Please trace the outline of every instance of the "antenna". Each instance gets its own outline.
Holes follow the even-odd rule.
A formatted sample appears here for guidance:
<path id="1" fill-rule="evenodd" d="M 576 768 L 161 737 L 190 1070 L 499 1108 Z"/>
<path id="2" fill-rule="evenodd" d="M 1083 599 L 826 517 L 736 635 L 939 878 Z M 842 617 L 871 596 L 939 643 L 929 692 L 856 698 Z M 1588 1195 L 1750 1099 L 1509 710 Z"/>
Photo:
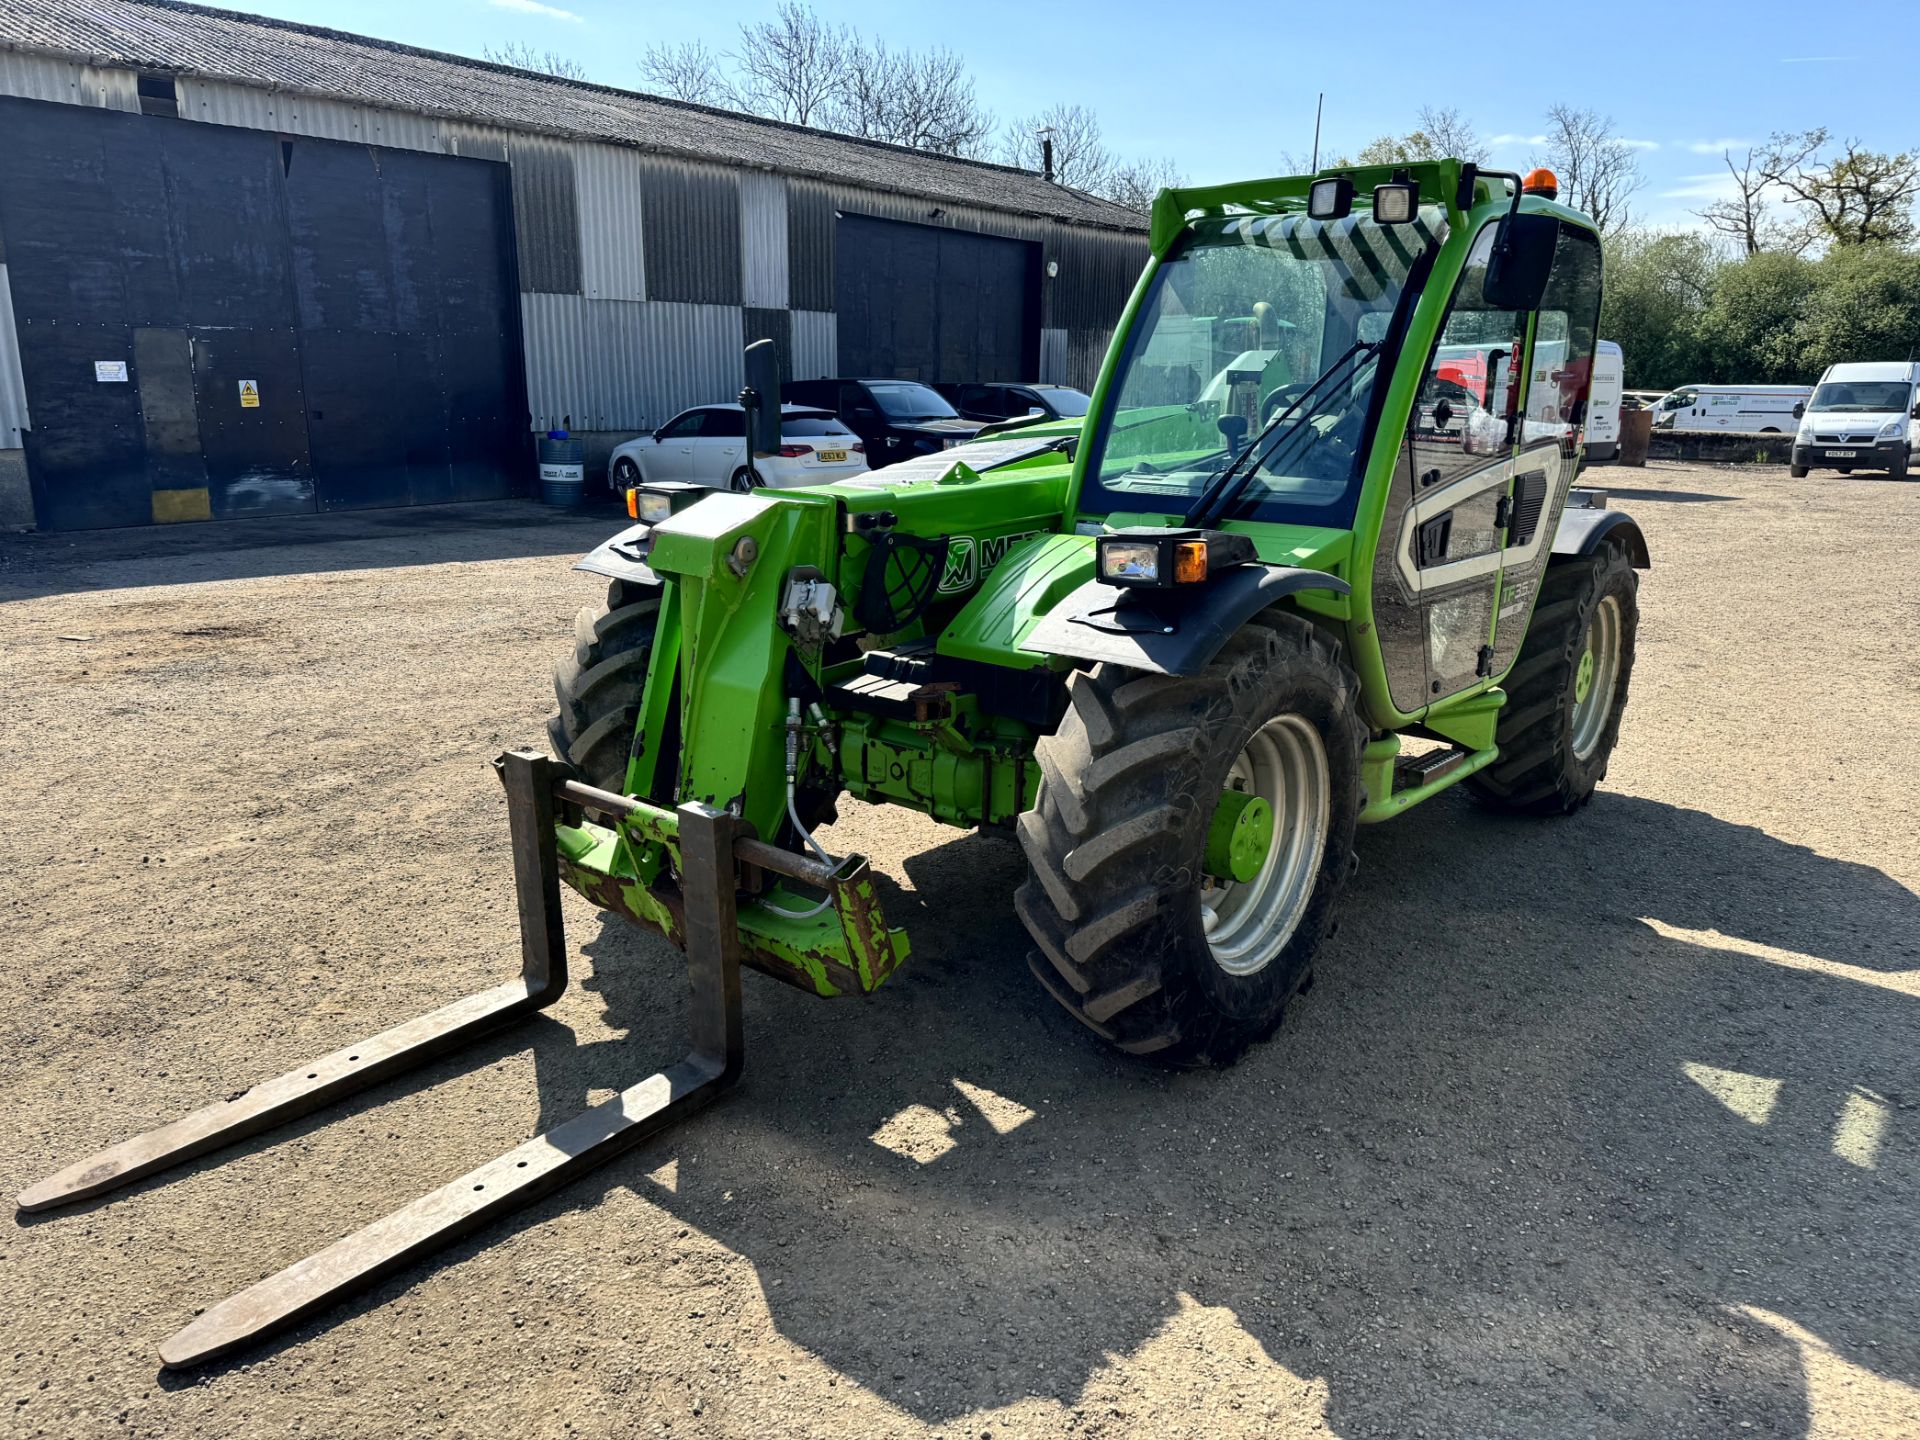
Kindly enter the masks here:
<path id="1" fill-rule="evenodd" d="M 1321 119 L 1324 100 L 1324 92 L 1319 92 L 1316 103 L 1316 113 L 1311 170 L 1317 174 L 1318 168 L 1318 156 L 1320 143 Z"/>

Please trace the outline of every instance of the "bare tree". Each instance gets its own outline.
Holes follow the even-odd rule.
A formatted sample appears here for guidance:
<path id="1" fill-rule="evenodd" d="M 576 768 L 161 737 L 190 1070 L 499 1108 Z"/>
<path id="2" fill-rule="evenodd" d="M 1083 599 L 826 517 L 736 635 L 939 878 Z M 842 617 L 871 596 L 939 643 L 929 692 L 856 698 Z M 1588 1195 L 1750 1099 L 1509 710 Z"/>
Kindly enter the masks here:
<path id="1" fill-rule="evenodd" d="M 1735 187 L 1734 195 L 1712 202 L 1695 213 L 1713 230 L 1732 239 L 1748 257 L 1770 250 L 1797 254 L 1811 243 L 1812 235 L 1808 226 L 1783 223 L 1773 218 L 1767 191 L 1776 184 L 1768 169 L 1768 155 L 1749 147 L 1741 161 L 1735 162 L 1729 150 L 1722 155 Z M 1810 150 L 1799 156 L 1803 161 Z"/>
<path id="2" fill-rule="evenodd" d="M 540 51 L 525 42 L 511 41 L 498 47 L 482 46 L 483 58 L 493 63 L 571 80 L 586 80 L 586 69 L 579 62 L 551 50 Z"/>
<path id="3" fill-rule="evenodd" d="M 1775 134 L 1759 164 L 1768 181 L 1779 186 L 1794 203 L 1805 206 L 1817 235 L 1838 246 L 1884 243 L 1902 245 L 1915 237 L 1914 203 L 1920 196 L 1920 157 L 1911 152 L 1888 153 L 1865 150 L 1854 139 L 1841 142 L 1833 156 L 1823 161 L 1813 158 L 1828 145 L 1829 133 L 1821 128 L 1804 132 Z"/>
<path id="4" fill-rule="evenodd" d="M 1471 124 L 1453 106 L 1437 107 L 1429 105 L 1422 107 L 1419 113 L 1417 134 L 1422 134 L 1430 142 L 1434 155 L 1479 164 L 1484 163 L 1489 157 L 1488 149 Z"/>
<path id="5" fill-rule="evenodd" d="M 647 89 L 652 93 L 699 104 L 726 105 L 733 99 L 732 89 L 720 70 L 719 58 L 700 41 L 694 40 L 675 45 L 657 44 L 648 47 L 639 64 Z"/>
<path id="6" fill-rule="evenodd" d="M 1644 183 L 1632 148 L 1615 135 L 1612 119 L 1591 109 L 1556 103 L 1548 112 L 1547 137 L 1544 157 L 1530 157 L 1529 165 L 1545 165 L 1555 172 L 1565 202 L 1590 216 L 1602 232 L 1616 231 L 1630 223 L 1629 201 Z"/>
<path id="7" fill-rule="evenodd" d="M 826 123 L 846 133 L 949 155 L 973 155 L 993 130 L 993 118 L 978 105 L 963 59 L 942 47 L 921 54 L 849 37 L 844 74 Z"/>
<path id="8" fill-rule="evenodd" d="M 1007 163 L 1034 170 L 1042 170 L 1046 141 L 1051 140 L 1053 180 L 1064 186 L 1092 191 L 1101 191 L 1113 168 L 1114 159 L 1103 143 L 1100 123 L 1093 111 L 1081 106 L 1057 104 L 1043 112 L 1013 121 L 1004 132 L 1001 150 Z"/>
<path id="9" fill-rule="evenodd" d="M 829 25 L 801 0 L 781 0 L 773 20 L 740 25 L 739 50 L 729 53 L 737 72 L 733 93 L 741 107 L 764 116 L 803 125 L 822 124 L 841 93 L 853 38 L 844 27 Z"/>
<path id="10" fill-rule="evenodd" d="M 1363 146 L 1351 162 L 1343 157 L 1336 164 L 1375 165 L 1396 164 L 1440 158 L 1441 154 L 1430 137 L 1421 130 L 1415 130 L 1404 136 L 1383 135 Z"/>
<path id="11" fill-rule="evenodd" d="M 1181 186 L 1186 180 L 1172 159 L 1165 157 L 1139 159 L 1112 166 L 1100 190 L 1104 197 L 1129 208 L 1144 213 L 1149 211 L 1160 189 Z"/>

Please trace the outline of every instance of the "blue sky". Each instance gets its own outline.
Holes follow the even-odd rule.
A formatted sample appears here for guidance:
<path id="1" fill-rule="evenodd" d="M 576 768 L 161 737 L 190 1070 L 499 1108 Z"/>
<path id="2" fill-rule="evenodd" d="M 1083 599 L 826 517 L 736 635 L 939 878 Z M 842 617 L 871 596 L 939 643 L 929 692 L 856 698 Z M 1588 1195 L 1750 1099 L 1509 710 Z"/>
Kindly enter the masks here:
<path id="1" fill-rule="evenodd" d="M 1880 149 L 1901 150 L 1917 142 L 1904 81 L 1914 31 L 1912 6 L 1863 0 L 1819 7 L 1764 0 L 1746 4 L 1528 3 L 1508 7 L 1401 3 L 1158 5 L 1138 0 L 980 0 L 948 5 L 815 0 L 821 15 L 909 47 L 945 45 L 968 57 L 982 102 L 1005 118 L 1061 101 L 1093 107 L 1116 153 L 1169 155 L 1194 183 L 1275 173 L 1283 153 L 1310 150 L 1316 92 L 1326 91 L 1323 154 L 1356 149 L 1378 134 L 1411 129 L 1422 104 L 1455 105 L 1494 146 L 1495 162 L 1523 166 L 1548 106 L 1562 100 L 1612 114 L 1619 134 L 1636 143 L 1647 182 L 1634 207 L 1646 222 L 1681 226 L 1722 187 L 1721 149 L 1820 124 Z M 735 43 L 738 23 L 771 15 L 774 0 L 719 0 L 667 5 L 593 0 L 244 0 L 236 7 L 471 55 L 490 42 L 522 41 L 576 58 L 596 82 L 638 89 L 637 59 L 650 42 L 700 38 L 718 50 Z M 1504 13 L 1517 17 L 1497 41 L 1466 18 Z M 1355 41 L 1356 28 L 1380 42 Z"/>

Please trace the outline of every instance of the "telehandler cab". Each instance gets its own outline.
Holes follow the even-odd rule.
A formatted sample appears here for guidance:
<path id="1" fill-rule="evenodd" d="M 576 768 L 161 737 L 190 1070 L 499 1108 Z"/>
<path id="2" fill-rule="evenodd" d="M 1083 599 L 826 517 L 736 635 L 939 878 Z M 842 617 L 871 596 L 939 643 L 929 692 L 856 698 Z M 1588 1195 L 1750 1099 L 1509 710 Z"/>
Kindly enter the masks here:
<path id="1" fill-rule="evenodd" d="M 740 964 L 827 997 L 872 992 L 908 958 L 907 935 L 887 924 L 865 859 L 831 854 L 815 833 L 843 793 L 1019 835 L 1030 873 L 1012 900 L 1032 939 L 1031 969 L 1049 995 L 1104 1042 L 1172 1064 L 1227 1064 L 1272 1031 L 1304 982 L 1354 862 L 1355 826 L 1389 819 L 1458 782 L 1494 807 L 1538 815 L 1575 810 L 1605 773 L 1629 687 L 1645 541 L 1634 521 L 1573 489 L 1601 295 L 1601 249 L 1591 221 L 1556 203 L 1551 175 L 1513 176 L 1445 160 L 1161 193 L 1152 211 L 1149 262 L 1119 323 L 1083 425 L 1009 425 L 984 441 L 816 489 L 723 493 L 660 484 L 628 492 L 633 525 L 580 563 L 610 581 L 605 607 L 583 612 L 557 672 L 552 752 L 503 755 L 523 936 L 523 977 L 381 1034 L 67 1169 L 19 1198 L 31 1210 L 106 1191 L 355 1091 L 557 997 L 566 984 L 559 884 L 684 946 L 693 987 L 692 1052 L 674 1067 L 206 1312 L 161 1348 L 166 1364 L 191 1365 L 293 1321 L 651 1134 L 733 1082 L 741 1063 Z M 748 399 L 764 432 L 778 412 L 772 378 L 750 350 Z"/>

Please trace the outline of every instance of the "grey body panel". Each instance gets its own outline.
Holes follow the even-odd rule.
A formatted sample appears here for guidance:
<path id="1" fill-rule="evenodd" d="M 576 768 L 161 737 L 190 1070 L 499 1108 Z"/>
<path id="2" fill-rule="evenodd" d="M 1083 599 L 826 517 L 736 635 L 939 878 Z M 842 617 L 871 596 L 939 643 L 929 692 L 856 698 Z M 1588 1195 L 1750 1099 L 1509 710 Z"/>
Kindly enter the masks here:
<path id="1" fill-rule="evenodd" d="M 657 585 L 661 583 L 659 576 L 644 563 L 645 541 L 653 528 L 643 523 L 630 526 L 599 546 L 575 564 L 574 569 L 641 584 Z"/>
<path id="2" fill-rule="evenodd" d="M 1252 565 L 1236 568 L 1216 580 L 1189 588 L 1149 589 L 1113 586 L 1097 580 L 1086 582 L 1063 599 L 1035 629 L 1021 648 L 1091 661 L 1116 663 L 1151 673 L 1182 675 L 1194 674 L 1216 655 L 1229 637 L 1251 617 L 1288 595 L 1311 589 L 1350 594 L 1348 583 L 1324 572 L 1292 567 Z"/>
<path id="3" fill-rule="evenodd" d="M 1552 554 L 1559 556 L 1579 556 L 1592 554 L 1609 539 L 1616 539 L 1625 545 L 1633 568 L 1650 569 L 1650 555 L 1644 535 L 1635 521 L 1623 512 L 1607 509 L 1592 509 L 1569 506 L 1561 515 L 1552 546 Z"/>

